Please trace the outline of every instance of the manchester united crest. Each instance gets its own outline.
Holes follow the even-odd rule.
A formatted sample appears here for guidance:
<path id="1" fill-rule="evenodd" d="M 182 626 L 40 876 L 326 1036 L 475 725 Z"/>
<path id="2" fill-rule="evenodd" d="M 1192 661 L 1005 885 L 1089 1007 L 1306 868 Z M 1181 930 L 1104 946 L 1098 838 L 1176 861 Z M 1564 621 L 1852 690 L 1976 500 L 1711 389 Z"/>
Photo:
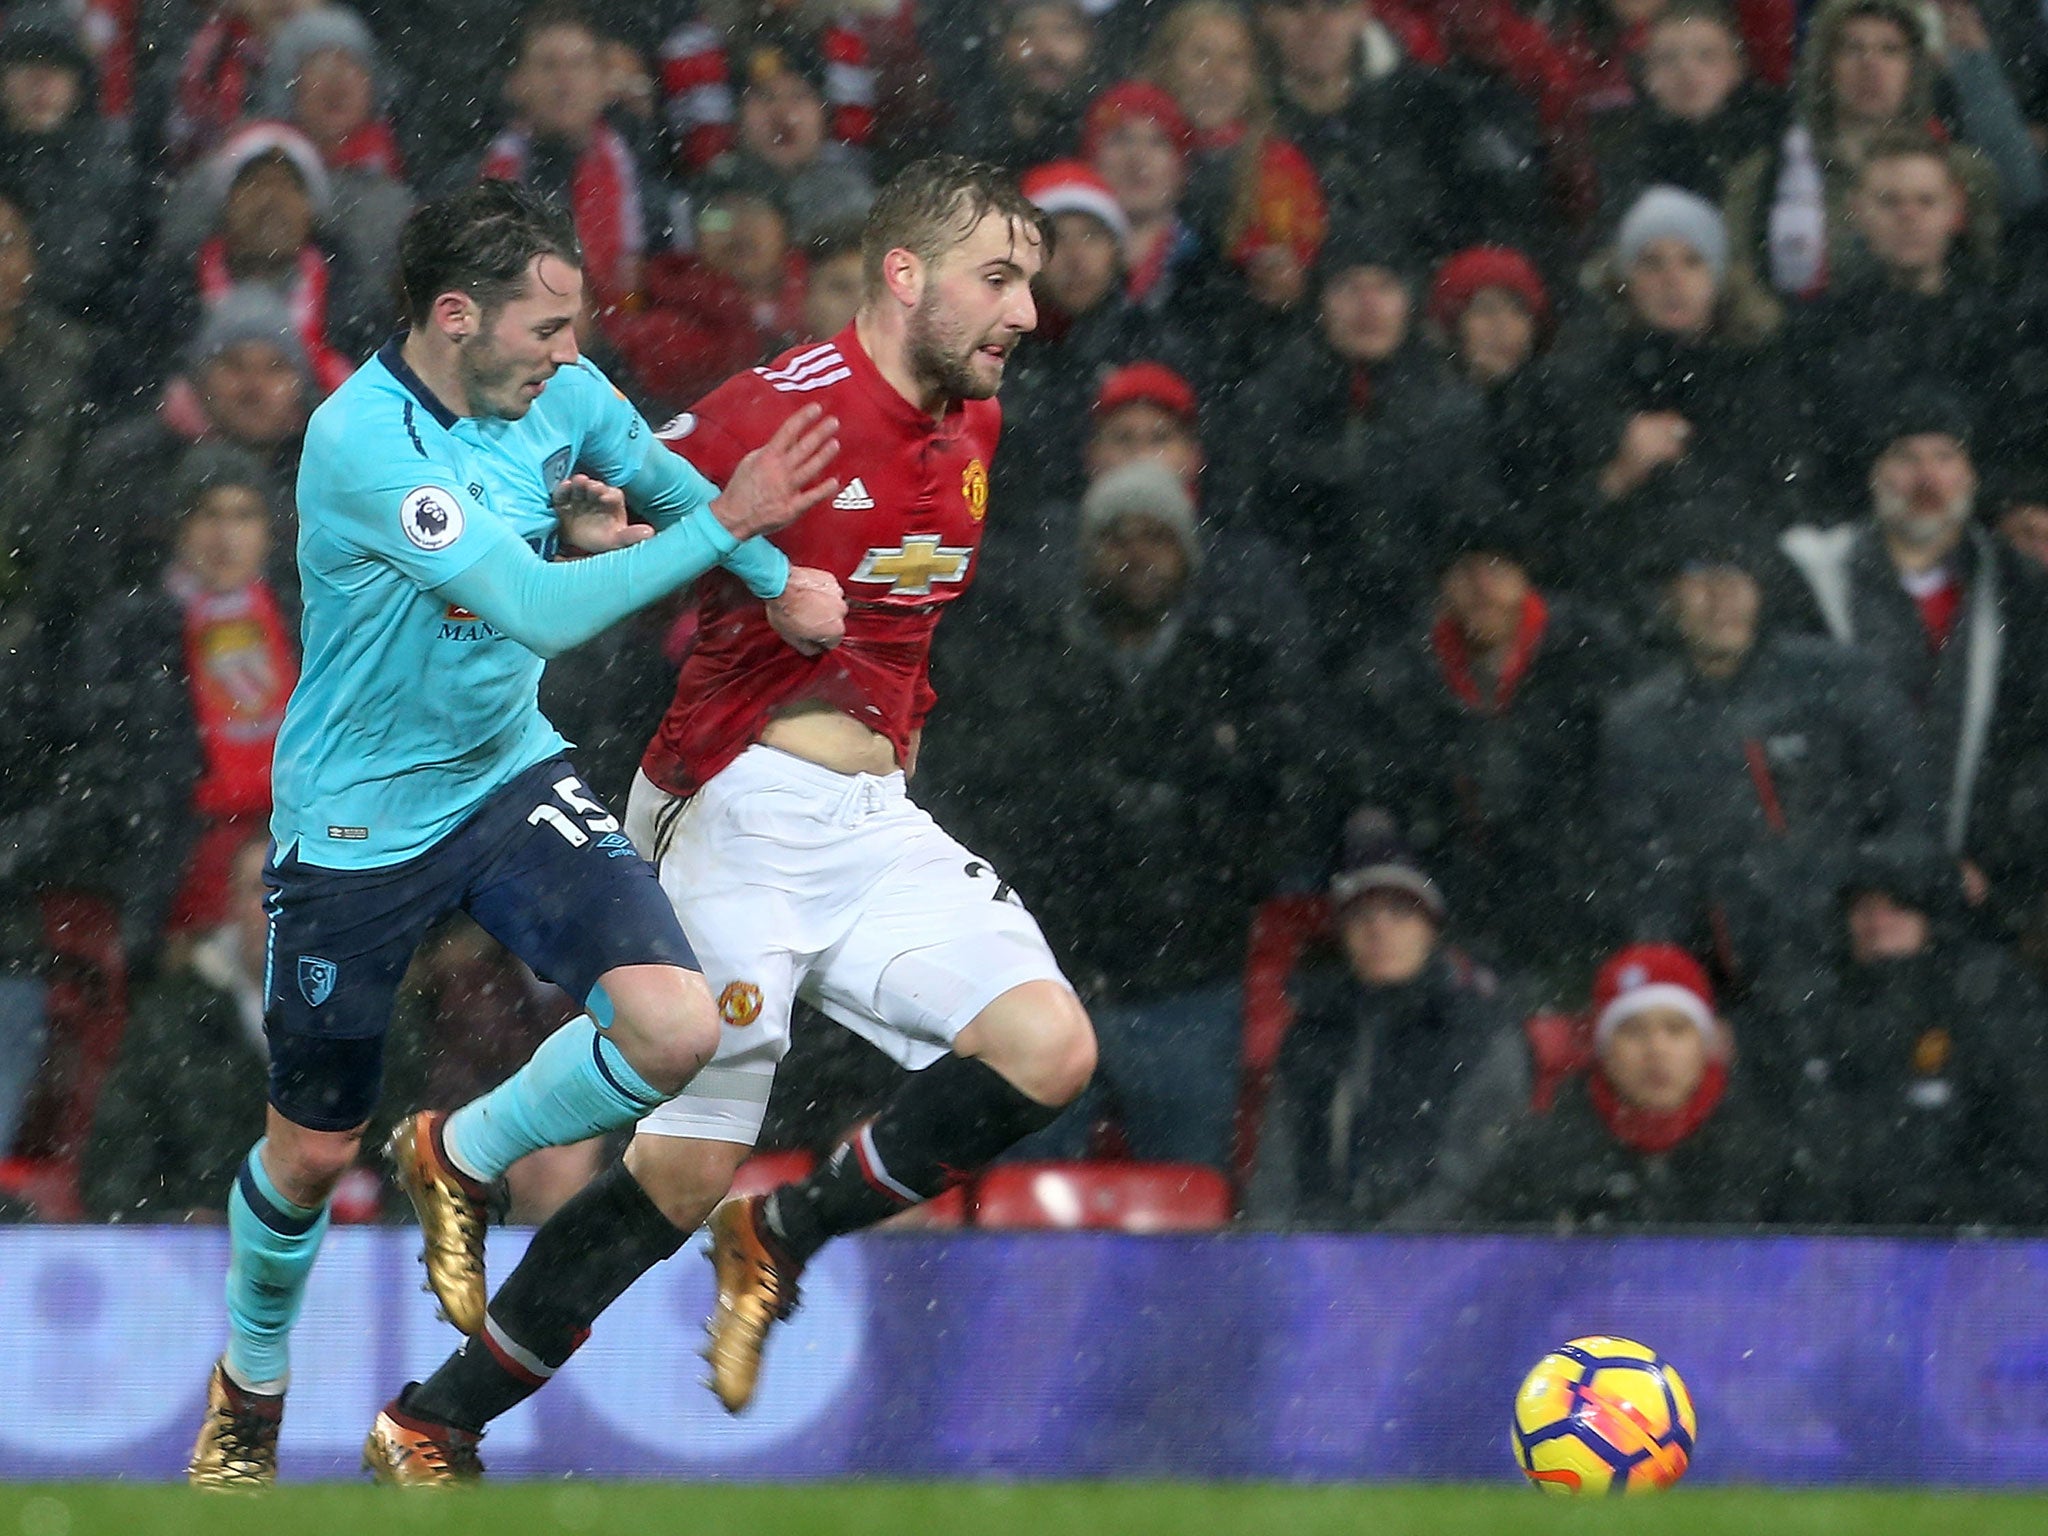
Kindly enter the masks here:
<path id="1" fill-rule="evenodd" d="M 755 984 L 737 981 L 728 984 L 719 995 L 718 1008 L 721 1019 L 730 1027 L 741 1028 L 749 1026 L 758 1018 L 762 1005 L 761 989 Z"/>
<path id="2" fill-rule="evenodd" d="M 963 496 L 971 516 L 977 523 L 985 518 L 988 495 L 988 476 L 986 466 L 979 458 L 974 458 L 964 470 L 962 484 Z"/>

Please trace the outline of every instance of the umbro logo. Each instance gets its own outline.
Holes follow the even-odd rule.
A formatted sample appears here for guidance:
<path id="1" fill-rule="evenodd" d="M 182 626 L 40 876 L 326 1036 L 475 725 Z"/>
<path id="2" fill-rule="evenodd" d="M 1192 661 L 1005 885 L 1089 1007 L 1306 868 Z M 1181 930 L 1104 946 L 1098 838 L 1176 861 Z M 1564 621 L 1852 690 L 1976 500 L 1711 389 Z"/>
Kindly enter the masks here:
<path id="1" fill-rule="evenodd" d="M 836 510 L 868 510 L 874 508 L 875 503 L 860 477 L 856 476 L 834 499 L 831 504 Z"/>

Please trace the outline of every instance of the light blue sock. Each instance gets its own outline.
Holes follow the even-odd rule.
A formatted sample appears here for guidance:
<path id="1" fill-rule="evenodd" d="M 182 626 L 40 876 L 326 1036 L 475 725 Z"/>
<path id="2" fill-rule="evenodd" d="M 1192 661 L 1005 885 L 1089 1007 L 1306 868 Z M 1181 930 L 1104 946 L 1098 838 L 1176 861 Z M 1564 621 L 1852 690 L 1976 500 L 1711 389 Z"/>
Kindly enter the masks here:
<path id="1" fill-rule="evenodd" d="M 499 1177 L 520 1157 L 545 1147 L 567 1145 L 632 1124 L 669 1097 L 645 1082 L 587 1014 L 571 1020 L 542 1043 L 527 1064 L 502 1085 L 459 1109 L 450 1118 L 442 1136 L 449 1156 L 462 1171 L 486 1183 Z"/>
<path id="2" fill-rule="evenodd" d="M 267 1142 L 259 1140 L 240 1168 L 228 1205 L 231 1252 L 227 1284 L 227 1307 L 230 1325 L 226 1361 L 230 1374 L 245 1388 L 281 1392 L 289 1370 L 289 1334 L 300 1309 L 305 1283 L 329 1224 L 327 1208 L 310 1209 L 288 1202 L 278 1191 L 262 1165 L 262 1153 Z"/>

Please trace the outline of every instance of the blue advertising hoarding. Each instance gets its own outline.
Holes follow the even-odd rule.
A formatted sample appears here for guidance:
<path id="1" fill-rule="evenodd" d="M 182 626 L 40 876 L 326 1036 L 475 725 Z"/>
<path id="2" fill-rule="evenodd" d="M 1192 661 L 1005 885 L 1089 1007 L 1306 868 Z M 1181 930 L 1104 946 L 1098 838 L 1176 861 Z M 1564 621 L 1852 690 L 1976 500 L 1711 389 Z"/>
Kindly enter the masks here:
<path id="1" fill-rule="evenodd" d="M 1685 1373 L 1700 1407 L 1698 1481 L 2048 1486 L 2048 1243 L 1819 1238 L 1271 1236 L 1196 1238 L 971 1233 L 878 1235 L 829 1247 L 805 1277 L 805 1306 L 773 1341 L 755 1409 L 728 1419 L 702 1385 L 701 1330 L 711 1286 L 699 1243 L 629 1292 L 550 1388 L 494 1426 L 484 1453 L 494 1476 L 590 1475 L 758 1480 L 887 1477 L 1513 1480 L 1506 1417 L 1518 1377 L 1548 1347 L 1581 1333 L 1618 1333 L 1650 1342 Z M 24 1227 L 0 1235 L 0 1474 L 15 1478 L 172 1477 L 181 1471 L 221 1335 L 225 1234 L 217 1230 Z M 412 1231 L 337 1229 L 322 1255 L 297 1336 L 282 1461 L 289 1480 L 352 1477 L 370 1417 L 404 1380 L 426 1373 L 457 1340 L 421 1292 Z M 493 1275 L 509 1271 L 525 1235 L 492 1236 Z"/>

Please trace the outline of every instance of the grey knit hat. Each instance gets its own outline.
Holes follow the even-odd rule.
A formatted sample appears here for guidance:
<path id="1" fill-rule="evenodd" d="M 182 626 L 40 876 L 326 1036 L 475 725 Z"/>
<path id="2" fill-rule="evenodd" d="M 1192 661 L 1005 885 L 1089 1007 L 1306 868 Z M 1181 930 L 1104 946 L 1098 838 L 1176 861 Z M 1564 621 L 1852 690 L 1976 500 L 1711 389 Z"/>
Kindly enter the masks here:
<path id="1" fill-rule="evenodd" d="M 1198 564 L 1202 554 L 1193 500 L 1185 485 L 1173 472 L 1155 460 L 1140 460 L 1106 473 L 1090 485 L 1081 502 L 1081 533 L 1084 540 L 1091 540 L 1126 516 L 1146 516 L 1172 528 L 1187 552 L 1191 564 Z"/>
<path id="2" fill-rule="evenodd" d="M 278 30 L 271 44 L 260 81 L 258 99 L 261 116 L 280 121 L 292 120 L 292 93 L 309 56 L 335 48 L 355 56 L 382 88 L 382 63 L 373 34 L 365 21 L 353 10 L 340 6 L 322 6 L 293 18 Z"/>
<path id="3" fill-rule="evenodd" d="M 1692 193 L 1670 186 L 1654 186 L 1645 191 L 1630 208 L 1616 231 L 1615 246 L 1616 260 L 1623 271 L 1634 265 L 1648 244 L 1666 238 L 1678 238 L 1698 252 L 1713 270 L 1717 284 L 1725 279 L 1729 260 L 1729 239 L 1723 215 L 1713 204 Z"/>
<path id="4" fill-rule="evenodd" d="M 313 372 L 305 344 L 295 326 L 289 308 L 281 298 L 260 287 L 241 283 L 227 292 L 209 308 L 198 326 L 188 356 L 189 367 L 197 371 L 233 347 L 254 341 L 271 345 L 284 355 L 309 384 L 313 381 Z"/>

